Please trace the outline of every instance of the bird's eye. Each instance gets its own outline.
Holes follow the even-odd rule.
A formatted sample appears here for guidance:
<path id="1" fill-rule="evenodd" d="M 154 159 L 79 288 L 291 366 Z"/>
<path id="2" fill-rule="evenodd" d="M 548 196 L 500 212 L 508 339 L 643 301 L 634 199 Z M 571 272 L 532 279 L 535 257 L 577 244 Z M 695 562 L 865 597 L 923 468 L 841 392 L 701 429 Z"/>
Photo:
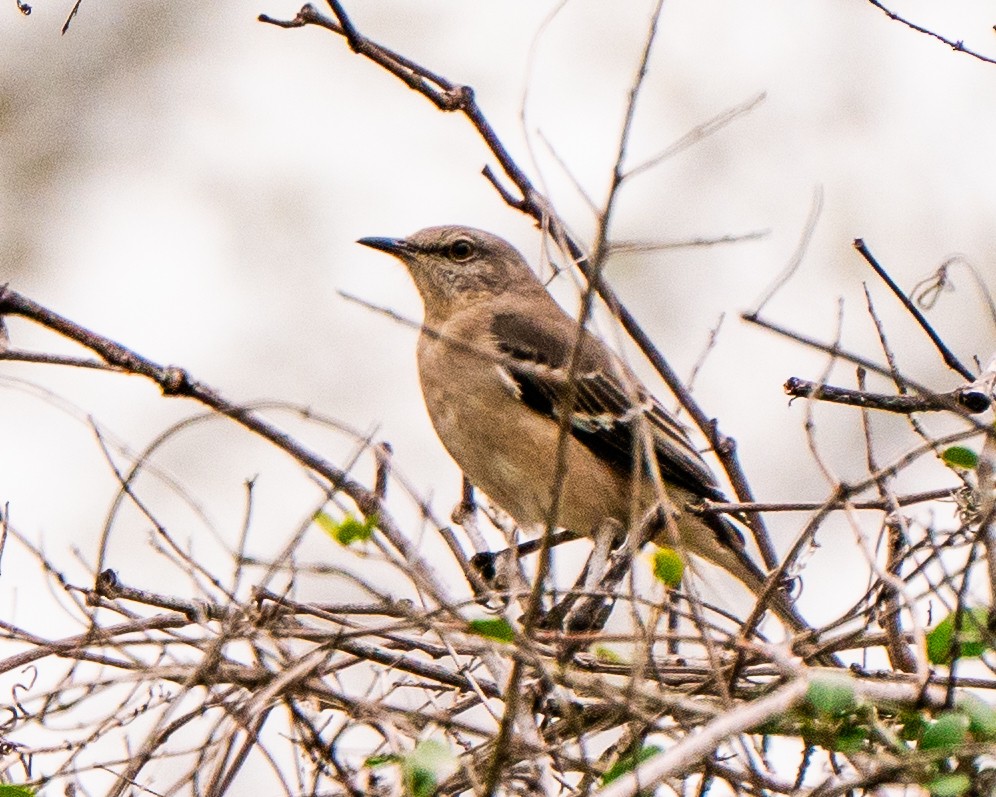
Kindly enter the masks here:
<path id="1" fill-rule="evenodd" d="M 451 260 L 458 262 L 466 262 L 475 256 L 476 252 L 474 244 L 469 240 L 461 238 L 453 242 L 449 247 L 447 253 Z"/>

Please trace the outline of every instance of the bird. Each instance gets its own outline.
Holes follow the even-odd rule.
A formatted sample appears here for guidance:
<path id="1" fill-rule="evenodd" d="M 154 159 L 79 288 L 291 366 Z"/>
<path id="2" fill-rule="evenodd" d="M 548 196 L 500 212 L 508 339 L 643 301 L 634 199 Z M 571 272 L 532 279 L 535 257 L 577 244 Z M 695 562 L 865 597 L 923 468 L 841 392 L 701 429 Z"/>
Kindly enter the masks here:
<path id="1" fill-rule="evenodd" d="M 659 534 L 661 543 L 708 560 L 734 576 L 757 596 L 763 590 L 767 577 L 748 555 L 740 531 L 721 515 L 693 511 L 703 500 L 726 501 L 717 479 L 681 423 L 649 391 L 615 353 L 562 309 L 518 250 L 499 236 L 471 227 L 448 225 L 426 228 L 406 238 L 364 237 L 356 243 L 393 255 L 405 265 L 424 304 L 424 318 L 417 346 L 417 366 L 426 408 L 439 439 L 472 484 L 503 509 L 524 529 L 544 528 L 552 518 L 556 526 L 592 536 L 609 521 L 627 528 L 635 508 L 641 513 L 663 506 L 673 520 Z M 772 591 L 768 606 L 794 631 L 808 628 L 781 589 Z M 567 431 L 566 468 L 553 518 L 558 447 L 564 425 Z"/>

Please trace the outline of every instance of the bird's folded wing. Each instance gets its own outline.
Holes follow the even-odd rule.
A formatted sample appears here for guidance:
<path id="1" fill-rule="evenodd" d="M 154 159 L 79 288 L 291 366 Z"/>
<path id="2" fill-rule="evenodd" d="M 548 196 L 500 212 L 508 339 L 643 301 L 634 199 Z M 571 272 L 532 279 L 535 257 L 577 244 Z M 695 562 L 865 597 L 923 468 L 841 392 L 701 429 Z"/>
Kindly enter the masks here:
<path id="1" fill-rule="evenodd" d="M 633 378 L 632 384 L 625 384 L 628 373 L 602 343 L 587 333 L 583 333 L 574 383 L 575 389 L 570 425 L 571 435 L 604 461 L 626 473 L 633 472 L 634 453 L 640 450 L 637 435 L 647 434 L 663 480 L 700 497 L 721 501 L 723 497 L 709 468 L 691 442 L 684 428 Z M 491 332 L 504 359 L 499 363 L 520 400 L 534 411 L 558 423 L 570 391 L 569 369 L 577 332 L 577 324 L 566 316 L 526 317 L 509 313 L 496 315 L 491 325 Z"/>

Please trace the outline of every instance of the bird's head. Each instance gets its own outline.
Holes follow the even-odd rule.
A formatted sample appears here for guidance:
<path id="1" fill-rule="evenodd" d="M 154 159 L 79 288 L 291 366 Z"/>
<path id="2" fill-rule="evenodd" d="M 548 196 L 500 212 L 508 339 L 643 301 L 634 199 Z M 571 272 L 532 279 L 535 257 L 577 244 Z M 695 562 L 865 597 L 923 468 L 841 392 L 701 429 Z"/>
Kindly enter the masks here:
<path id="1" fill-rule="evenodd" d="M 473 228 L 458 226 L 439 226 L 424 229 L 407 238 L 362 238 L 357 243 L 395 255 L 406 265 L 424 302 L 427 316 L 444 317 L 456 309 L 484 298 L 503 293 L 513 285 L 518 289 L 523 283 L 539 286 L 539 282 L 519 252 L 511 244 L 495 235 Z"/>

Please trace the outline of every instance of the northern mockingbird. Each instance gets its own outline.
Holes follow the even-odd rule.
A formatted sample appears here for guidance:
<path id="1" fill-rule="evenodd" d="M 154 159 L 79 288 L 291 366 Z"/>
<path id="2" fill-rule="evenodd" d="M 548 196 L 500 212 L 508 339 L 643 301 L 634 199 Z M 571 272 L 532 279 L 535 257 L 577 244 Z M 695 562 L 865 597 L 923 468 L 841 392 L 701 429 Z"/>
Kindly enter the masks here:
<path id="1" fill-rule="evenodd" d="M 690 512 L 688 508 L 704 499 L 725 500 L 713 474 L 680 423 L 670 415 L 614 353 L 561 309 L 516 249 L 506 241 L 487 232 L 460 226 L 429 227 L 405 239 L 375 237 L 359 239 L 358 243 L 391 254 L 405 263 L 424 302 L 425 318 L 417 349 L 418 368 L 426 407 L 440 440 L 469 479 L 526 529 L 545 525 L 550 518 L 562 414 L 569 391 L 571 359 L 577 349 L 574 401 L 569 420 L 565 476 L 560 493 L 556 526 L 592 535 L 607 521 L 629 526 L 655 506 L 663 506 L 674 520 L 659 536 L 661 542 L 701 556 L 731 573 L 757 595 L 766 577 L 746 554 L 739 530 L 719 515 Z M 770 607 L 794 629 L 806 627 L 780 591 L 774 591 Z"/>

